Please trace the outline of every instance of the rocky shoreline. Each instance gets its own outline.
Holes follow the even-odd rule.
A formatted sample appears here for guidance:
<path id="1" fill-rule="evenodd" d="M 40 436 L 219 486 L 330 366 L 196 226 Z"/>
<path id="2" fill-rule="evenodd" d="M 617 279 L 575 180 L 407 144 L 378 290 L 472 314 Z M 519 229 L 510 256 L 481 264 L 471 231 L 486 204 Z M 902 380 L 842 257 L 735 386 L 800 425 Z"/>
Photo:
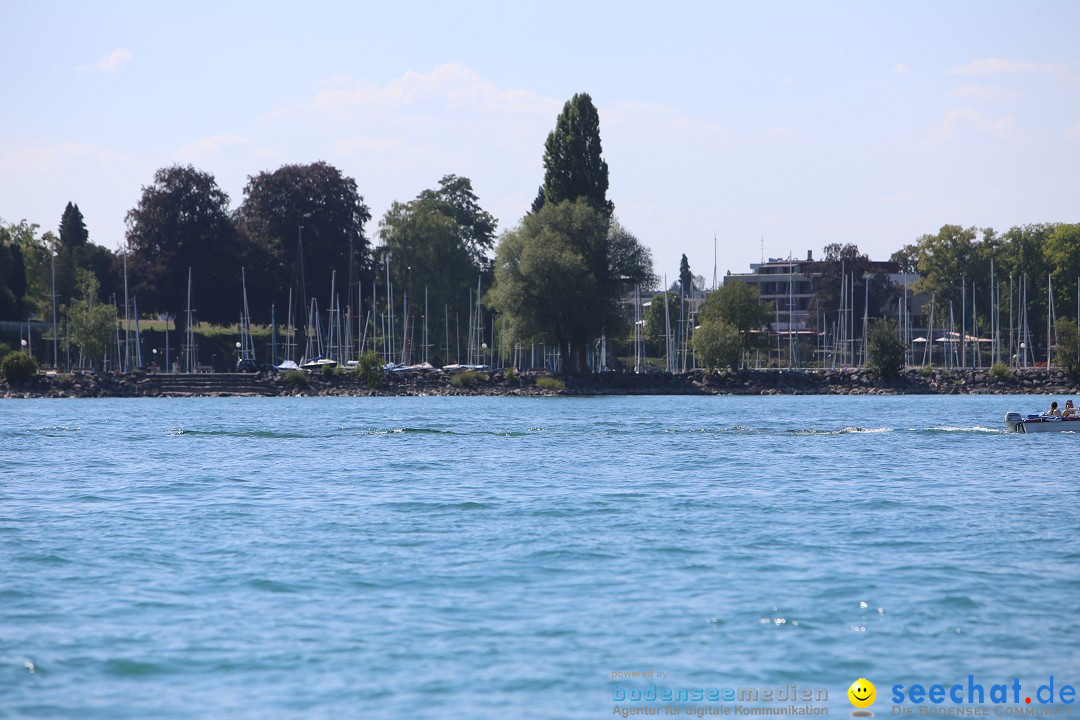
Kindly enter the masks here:
<path id="1" fill-rule="evenodd" d="M 504 396 L 687 395 L 885 395 L 908 394 L 1019 394 L 1080 395 L 1080 380 L 1059 370 L 1027 369 L 997 377 L 986 371 L 960 370 L 908 371 L 895 378 L 880 378 L 866 370 L 745 370 L 736 372 L 626 373 L 581 374 L 562 377 L 563 389 L 545 373 L 485 373 L 455 380 L 452 374 L 440 372 L 416 373 L 388 373 L 371 385 L 351 373 L 307 375 L 304 380 L 281 373 L 172 375 L 168 374 L 38 374 L 33 380 L 12 386 L 0 379 L 0 398 L 28 398 L 300 396 Z"/>

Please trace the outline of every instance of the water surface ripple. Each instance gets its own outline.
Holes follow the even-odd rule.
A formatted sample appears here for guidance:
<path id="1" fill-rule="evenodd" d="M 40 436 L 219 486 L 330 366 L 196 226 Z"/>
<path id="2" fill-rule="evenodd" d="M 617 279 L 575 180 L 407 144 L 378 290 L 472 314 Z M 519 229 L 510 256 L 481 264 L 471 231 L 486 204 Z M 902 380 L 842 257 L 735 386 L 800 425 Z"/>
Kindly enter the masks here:
<path id="1" fill-rule="evenodd" d="M 680 686 L 811 685 L 829 687 L 833 715 L 847 713 L 846 688 L 858 676 L 874 679 L 883 698 L 890 683 L 949 682 L 967 678 L 1080 681 L 1080 518 L 1077 477 L 1080 438 L 1070 434 L 1018 436 L 1000 433 L 1004 412 L 1041 410 L 1046 398 L 956 397 L 321 398 L 9 401 L 0 405 L 0 717 L 141 718 L 145 717 L 592 718 L 612 715 L 612 671 L 661 668 Z"/>

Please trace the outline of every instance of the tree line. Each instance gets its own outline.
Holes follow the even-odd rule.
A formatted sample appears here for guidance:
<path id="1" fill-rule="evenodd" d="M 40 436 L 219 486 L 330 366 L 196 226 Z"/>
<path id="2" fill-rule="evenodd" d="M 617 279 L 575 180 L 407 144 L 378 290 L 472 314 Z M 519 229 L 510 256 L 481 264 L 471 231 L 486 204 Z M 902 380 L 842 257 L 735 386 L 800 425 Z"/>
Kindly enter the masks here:
<path id="1" fill-rule="evenodd" d="M 123 263 L 127 263 L 128 292 L 142 315 L 166 314 L 182 329 L 190 295 L 197 321 L 232 325 L 240 319 L 242 283 L 249 300 L 251 322 L 290 324 L 303 336 L 315 306 L 321 314 L 334 305 L 364 327 L 399 322 L 401 336 L 426 345 L 435 361 L 450 362 L 461 323 L 483 311 L 487 328 L 498 328 L 500 343 L 542 342 L 558 349 L 565 369 L 584 369 L 600 338 L 627 344 L 634 319 L 621 302 L 636 287 L 652 292 L 657 283 L 649 250 L 617 220 L 614 203 L 607 197 L 609 168 L 603 156 L 598 113 L 587 93 L 569 99 L 543 145 L 543 179 L 531 208 L 516 226 L 498 235 L 496 220 L 481 206 L 468 177 L 449 174 L 411 200 L 393 203 L 378 223 L 376 244 L 370 234 L 371 214 L 356 181 L 328 163 L 292 164 L 250 176 L 235 210 L 212 174 L 189 165 L 160 168 L 127 215 L 124 249 L 115 253 L 90 241 L 79 206 L 68 202 L 56 234 L 27 223 L 0 223 L 0 319 L 51 318 L 54 299 L 64 318 L 75 325 L 69 337 L 92 357 L 102 350 L 91 336 L 102 334 L 125 296 Z M 935 296 L 934 323 L 942 328 L 951 302 L 957 314 L 962 302 L 981 324 L 1019 303 L 1021 280 L 1026 284 L 1030 332 L 1044 337 L 1049 301 L 1061 318 L 1080 308 L 1080 224 L 1041 224 L 996 231 L 948 225 L 898 250 L 890 258 L 902 271 L 920 274 L 914 290 Z M 688 298 L 704 289 L 683 254 L 676 283 L 653 298 L 643 323 L 645 339 L 656 353 L 670 328 L 681 323 L 684 342 L 717 365 L 760 344 L 773 310 L 758 304 L 752 290 L 732 282 L 711 293 L 690 326 Z M 900 289 L 870 270 L 870 259 L 854 245 L 832 244 L 818 263 L 810 321 L 817 330 L 826 328 L 846 291 L 850 307 L 868 307 L 871 317 L 895 315 Z M 427 329 L 422 339 L 415 334 L 417 321 Z M 1053 284 L 1052 300 L 1047 300 L 1047 277 Z"/>
<path id="2" fill-rule="evenodd" d="M 240 320 L 242 284 L 247 296 L 251 322 L 290 324 L 303 336 L 316 305 L 321 313 L 334 305 L 361 321 L 400 323 L 398 336 L 420 341 L 415 329 L 418 319 L 426 329 L 423 340 L 436 360 L 449 361 L 451 327 L 483 311 L 487 327 L 496 327 L 491 314 L 499 313 L 501 340 L 517 342 L 541 341 L 559 348 L 565 367 L 584 368 L 593 338 L 605 333 L 614 338 L 628 330 L 617 301 L 626 285 L 653 283 L 649 251 L 614 218 L 614 204 L 607 197 L 608 169 L 602 155 L 598 113 L 587 93 L 568 100 L 544 146 L 544 179 L 530 212 L 496 244 L 497 221 L 481 206 L 468 178 L 449 174 L 408 202 L 395 202 L 379 222 L 377 247 L 369 236 L 370 212 L 354 180 L 326 162 L 287 166 L 250 176 L 236 210 L 212 174 L 189 165 L 160 168 L 126 217 L 125 247 L 116 253 L 89 242 L 79 207 L 68 204 L 58 237 L 29 224 L 3 225 L 0 237 L 0 318 L 50 317 L 54 302 L 52 268 L 56 264 L 55 300 L 65 318 L 99 336 L 126 296 L 133 298 L 141 315 L 166 314 L 182 332 L 190 301 L 198 321 L 229 325 Z M 74 330 L 91 358 L 103 345 Z"/>

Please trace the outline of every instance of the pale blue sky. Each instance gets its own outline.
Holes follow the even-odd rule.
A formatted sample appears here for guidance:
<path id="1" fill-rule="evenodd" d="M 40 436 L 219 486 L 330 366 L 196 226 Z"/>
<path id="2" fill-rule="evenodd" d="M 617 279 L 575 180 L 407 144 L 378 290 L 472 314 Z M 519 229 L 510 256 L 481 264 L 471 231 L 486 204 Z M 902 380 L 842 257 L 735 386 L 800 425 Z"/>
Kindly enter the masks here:
<path id="1" fill-rule="evenodd" d="M 79 203 L 94 241 L 115 248 L 123 239 L 124 218 L 157 168 L 179 162 L 211 172 L 238 206 L 247 176 L 285 164 L 325 160 L 355 178 L 374 216 L 369 237 L 392 201 L 410 199 L 449 172 L 470 177 L 482 203 L 508 230 L 526 211 L 542 178 L 542 144 L 564 102 L 578 91 L 590 92 L 600 111 L 602 140 L 611 172 L 610 197 L 622 222 L 653 250 L 658 272 L 674 277 L 683 251 L 695 272 L 712 279 L 714 230 L 719 240 L 719 273 L 743 271 L 762 254 L 803 256 L 831 242 L 854 243 L 877 259 L 945 223 L 1006 228 L 1024 223 L 1080 220 L 1080 2 L 737 3 L 219 2 L 0 2 L 0 97 L 0 218 L 56 228 L 67 201 Z"/>

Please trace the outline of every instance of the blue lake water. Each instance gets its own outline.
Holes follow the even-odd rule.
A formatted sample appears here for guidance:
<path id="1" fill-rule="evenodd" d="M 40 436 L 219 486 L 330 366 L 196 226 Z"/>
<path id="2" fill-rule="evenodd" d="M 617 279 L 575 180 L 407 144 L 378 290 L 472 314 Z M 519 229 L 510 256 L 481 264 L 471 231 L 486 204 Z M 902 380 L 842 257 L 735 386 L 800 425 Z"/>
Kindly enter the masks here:
<path id="1" fill-rule="evenodd" d="M 828 687 L 830 715 L 847 717 L 847 686 L 862 676 L 878 684 L 877 715 L 887 715 L 890 685 L 963 681 L 1044 683 L 1080 682 L 1080 437 L 1070 434 L 1004 435 L 1003 414 L 1042 410 L 1047 397 L 961 397 L 330 398 L 53 400 L 0 402 L 0 717 L 133 718 L 149 717 L 610 718 L 618 691 L 647 689 L 653 680 L 612 680 L 612 673 L 660 669 L 671 687 Z"/>

